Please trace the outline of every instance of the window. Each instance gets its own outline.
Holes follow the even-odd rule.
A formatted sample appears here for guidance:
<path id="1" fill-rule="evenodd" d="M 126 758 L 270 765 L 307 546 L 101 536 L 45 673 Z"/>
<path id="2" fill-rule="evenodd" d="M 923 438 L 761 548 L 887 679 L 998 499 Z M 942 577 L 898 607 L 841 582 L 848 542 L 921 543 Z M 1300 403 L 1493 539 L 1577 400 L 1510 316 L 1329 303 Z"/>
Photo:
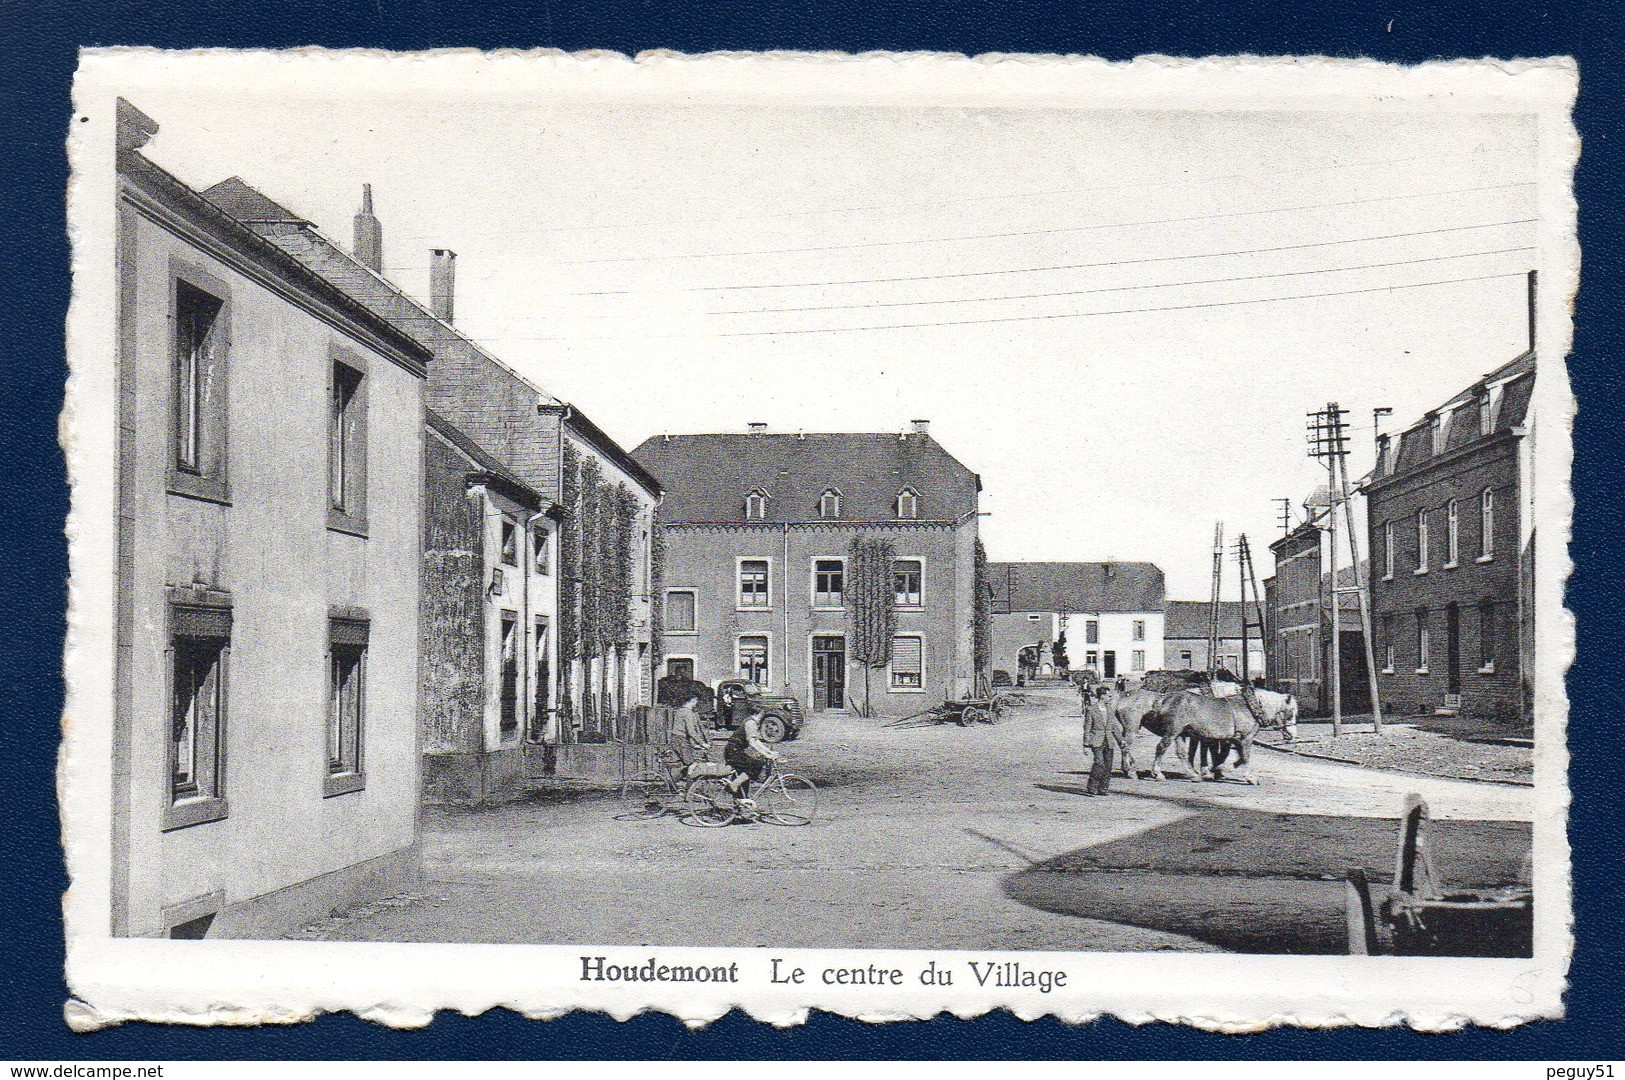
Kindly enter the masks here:
<path id="1" fill-rule="evenodd" d="M 838 559 L 819 559 L 814 561 L 813 604 L 814 608 L 841 608 L 844 602 L 844 560 Z"/>
<path id="2" fill-rule="evenodd" d="M 1453 498 L 1447 502 L 1447 557 L 1446 568 L 1454 567 L 1458 564 L 1459 548 L 1459 529 L 1458 500 Z"/>
<path id="3" fill-rule="evenodd" d="M 820 498 L 819 507 L 819 514 L 822 519 L 829 520 L 839 519 L 841 515 L 841 494 L 835 489 L 827 489 Z"/>
<path id="4" fill-rule="evenodd" d="M 549 531 L 540 525 L 532 529 L 532 541 L 533 563 L 534 572 L 539 575 L 550 575 Z"/>
<path id="5" fill-rule="evenodd" d="M 1131 670 L 1141 672 L 1146 671 L 1146 654 L 1144 650 L 1133 650 L 1131 654 Z"/>
<path id="6" fill-rule="evenodd" d="M 918 518 L 918 495 L 910 488 L 904 488 L 896 497 L 896 517 L 905 520 L 913 520 Z"/>
<path id="7" fill-rule="evenodd" d="M 923 689 L 923 639 L 917 636 L 898 636 L 893 639 L 890 685 L 894 689 Z"/>
<path id="8" fill-rule="evenodd" d="M 505 516 L 501 519 L 500 528 L 500 560 L 503 564 L 516 567 L 518 562 L 517 541 L 517 526 L 514 520 Z"/>
<path id="9" fill-rule="evenodd" d="M 500 642 L 499 730 L 504 741 L 517 731 L 518 722 L 517 707 L 519 644 L 517 617 L 514 613 L 504 611 L 501 616 Z"/>
<path id="10" fill-rule="evenodd" d="M 171 724 L 168 749 L 170 795 L 162 823 L 166 830 L 225 818 L 224 788 L 226 693 L 226 665 L 232 616 L 229 607 L 171 606 Z"/>
<path id="11" fill-rule="evenodd" d="M 696 608 L 696 594 L 694 590 L 680 589 L 673 589 L 666 592 L 665 619 L 665 630 L 669 633 L 693 633 L 697 631 Z"/>
<path id="12" fill-rule="evenodd" d="M 739 637 L 737 648 L 737 669 L 741 677 L 751 682 L 765 687 L 769 685 L 768 648 L 768 638 L 764 635 L 752 635 Z"/>
<path id="13" fill-rule="evenodd" d="M 740 561 L 738 570 L 739 588 L 738 606 L 742 608 L 757 608 L 764 609 L 769 607 L 769 560 L 746 559 Z"/>
<path id="14" fill-rule="evenodd" d="M 747 520 L 762 520 L 766 519 L 768 497 L 766 493 L 758 488 L 748 494 L 745 501 L 746 515 Z"/>
<path id="15" fill-rule="evenodd" d="M 362 753 L 365 713 L 366 657 L 369 623 L 361 619 L 342 617 L 329 620 L 329 658 L 330 676 L 327 733 L 327 773 L 324 785 L 324 796 L 331 796 L 359 790 L 364 787 L 362 768 Z"/>
<path id="16" fill-rule="evenodd" d="M 1427 609 L 1423 608 L 1418 608 L 1415 614 L 1418 646 L 1417 651 L 1417 674 L 1424 674 L 1428 673 L 1430 646 Z"/>
<path id="17" fill-rule="evenodd" d="M 533 699 L 533 707 L 529 723 L 532 740 L 539 741 L 545 737 L 545 725 L 550 707 L 551 673 L 549 654 L 548 623 L 546 619 L 536 618 L 534 624 L 534 641 L 535 645 Z"/>
<path id="18" fill-rule="evenodd" d="M 365 457 L 366 429 L 362 372 L 349 365 L 335 361 L 332 366 L 329 430 L 329 482 L 330 500 L 329 527 L 353 532 L 365 526 L 366 464 Z"/>
<path id="19" fill-rule="evenodd" d="M 175 280 L 175 335 L 172 360 L 173 402 L 173 459 L 170 474 L 170 490 L 220 501 L 225 499 L 226 432 L 225 301 L 183 280 Z"/>
<path id="20" fill-rule="evenodd" d="M 1494 556 L 1494 528 L 1495 516 L 1494 493 L 1492 489 L 1486 488 L 1481 495 L 1481 553 L 1478 561 L 1488 561 Z"/>
<path id="21" fill-rule="evenodd" d="M 1385 615 L 1382 620 L 1383 654 L 1384 661 L 1382 671 L 1387 674 L 1394 673 L 1396 648 L 1394 638 L 1394 623 L 1392 615 Z"/>
<path id="22" fill-rule="evenodd" d="M 1085 637 L 1086 643 L 1095 644 L 1099 643 L 1099 622 L 1096 620 L 1087 620 L 1085 626 Z"/>
<path id="23" fill-rule="evenodd" d="M 1416 525 L 1417 547 L 1416 553 L 1417 567 L 1414 573 L 1419 574 L 1426 573 L 1428 569 L 1428 513 L 1425 508 L 1417 511 L 1416 518 Z"/>
<path id="24" fill-rule="evenodd" d="M 1182 669 L 1187 670 L 1191 670 L 1193 665 L 1193 654 L 1191 650 L 1181 650 L 1180 655 L 1180 661 Z"/>
<path id="25" fill-rule="evenodd" d="M 1491 393 L 1487 387 L 1479 392 L 1478 399 L 1479 433 L 1483 437 L 1489 435 L 1493 429 L 1493 413 Z"/>
<path id="26" fill-rule="evenodd" d="M 1451 412 L 1434 415 L 1431 422 L 1432 454 L 1436 456 L 1442 455 L 1447 447 L 1451 421 Z"/>
<path id="27" fill-rule="evenodd" d="M 915 559 L 894 559 L 893 570 L 894 600 L 897 607 L 917 608 L 922 606 L 922 561 Z"/>
<path id="28" fill-rule="evenodd" d="M 1493 600 L 1486 599 L 1479 604 L 1480 673 L 1489 674 L 1495 672 L 1498 627 L 1496 616 L 1496 606 Z"/>
<path id="29" fill-rule="evenodd" d="M 1145 641 L 1145 629 L 1146 625 L 1145 620 L 1134 620 L 1132 624 L 1132 639 L 1135 641 Z"/>
<path id="30" fill-rule="evenodd" d="M 1099 657 L 1098 651 L 1090 651 L 1085 652 L 1085 666 L 1098 669 Z"/>
<path id="31" fill-rule="evenodd" d="M 1394 554 L 1394 522 L 1386 522 L 1383 526 L 1383 552 L 1384 580 L 1391 580 L 1393 576 L 1395 563 Z"/>
<path id="32" fill-rule="evenodd" d="M 693 658 L 674 658 L 668 658 L 666 665 L 667 677 L 674 680 L 685 680 L 692 681 L 695 677 L 695 662 Z"/>

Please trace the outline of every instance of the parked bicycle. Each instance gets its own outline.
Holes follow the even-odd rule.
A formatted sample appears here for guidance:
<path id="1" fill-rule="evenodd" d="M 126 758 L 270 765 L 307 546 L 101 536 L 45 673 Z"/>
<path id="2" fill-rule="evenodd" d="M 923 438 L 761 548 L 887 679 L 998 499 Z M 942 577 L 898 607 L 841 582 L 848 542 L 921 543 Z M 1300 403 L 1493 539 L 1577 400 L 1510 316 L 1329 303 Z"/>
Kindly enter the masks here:
<path id="1" fill-rule="evenodd" d="M 672 813 L 684 819 L 686 823 L 717 828 L 738 820 L 758 820 L 771 824 L 794 826 L 809 824 L 816 815 L 817 788 L 809 779 L 798 775 L 771 770 L 765 780 L 753 785 L 752 796 L 756 807 L 743 806 L 731 783 L 736 774 L 728 766 L 704 761 L 686 767 L 679 755 L 667 749 L 661 753 L 661 768 L 640 771 L 622 781 L 620 818 L 632 820 L 653 820 Z"/>

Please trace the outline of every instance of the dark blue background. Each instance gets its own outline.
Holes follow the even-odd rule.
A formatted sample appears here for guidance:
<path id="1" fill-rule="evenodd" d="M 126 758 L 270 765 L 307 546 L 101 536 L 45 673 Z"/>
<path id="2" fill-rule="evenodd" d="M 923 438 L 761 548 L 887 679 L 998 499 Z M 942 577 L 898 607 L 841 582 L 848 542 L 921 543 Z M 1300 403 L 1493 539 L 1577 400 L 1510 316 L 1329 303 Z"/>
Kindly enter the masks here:
<path id="1" fill-rule="evenodd" d="M 0 394 L 5 541 L 0 547 L 0 589 L 6 602 L 6 646 L 0 650 L 0 820 L 6 883 L 0 966 L 0 1059 L 631 1057 L 1482 1058 L 1573 1060 L 1621 1057 L 1620 796 L 1621 739 L 1617 612 L 1621 417 L 1614 364 L 1620 345 L 1621 16 L 1618 3 L 1461 2 L 1447 15 L 1361 0 L 1268 4 L 1246 0 L 1194 3 L 1177 12 L 1129 0 L 1091 3 L 853 0 L 547 2 L 535 4 L 375 0 L 114 4 L 8 4 L 0 56 L 0 194 L 5 209 L 0 326 L 8 361 Z M 1320 54 L 1411 63 L 1444 57 L 1576 55 L 1583 85 L 1576 118 L 1585 143 L 1577 187 L 1585 264 L 1570 374 L 1582 407 L 1575 432 L 1572 608 L 1580 621 L 1579 659 L 1571 675 L 1576 953 L 1566 1021 L 1428 1037 L 1407 1031 L 1276 1032 L 1232 1038 L 1161 1025 L 1023 1023 L 1008 1016 L 871 1026 L 820 1015 L 801 1028 L 778 1032 L 733 1015 L 698 1033 L 657 1015 L 622 1024 L 590 1014 L 537 1024 L 500 1011 L 475 1019 L 445 1014 L 424 1032 L 395 1032 L 345 1015 L 287 1028 L 206 1030 L 136 1025 L 76 1037 L 62 1025 L 61 861 L 54 785 L 66 572 L 64 463 L 54 437 L 64 375 L 62 326 L 70 288 L 63 228 L 68 91 L 78 45 L 274 47 L 307 44 L 415 49 L 452 46 L 707 50 L 727 49 L 1025 51 L 1100 55 Z"/>

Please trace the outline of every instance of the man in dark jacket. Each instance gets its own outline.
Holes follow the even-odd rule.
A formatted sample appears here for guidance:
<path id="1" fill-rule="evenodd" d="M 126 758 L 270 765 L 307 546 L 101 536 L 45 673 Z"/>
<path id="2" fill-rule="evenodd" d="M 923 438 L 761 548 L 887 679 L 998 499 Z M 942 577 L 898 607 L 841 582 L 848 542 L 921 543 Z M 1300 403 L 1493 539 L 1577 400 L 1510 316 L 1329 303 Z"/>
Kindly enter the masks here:
<path id="1" fill-rule="evenodd" d="M 1110 731 L 1111 715 L 1111 701 L 1109 695 L 1088 700 L 1084 708 L 1083 731 L 1083 744 L 1093 753 L 1086 789 L 1086 794 L 1107 796 L 1113 762 L 1113 742 Z"/>

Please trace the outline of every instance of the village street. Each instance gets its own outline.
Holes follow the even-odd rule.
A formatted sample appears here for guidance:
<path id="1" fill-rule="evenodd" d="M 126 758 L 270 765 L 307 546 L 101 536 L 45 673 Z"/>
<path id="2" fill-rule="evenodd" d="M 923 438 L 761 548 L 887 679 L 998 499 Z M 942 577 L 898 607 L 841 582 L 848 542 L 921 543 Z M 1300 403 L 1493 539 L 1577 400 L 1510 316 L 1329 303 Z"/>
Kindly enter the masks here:
<path id="1" fill-rule="evenodd" d="M 1172 769 L 1166 782 L 1116 780 L 1109 799 L 1084 796 L 1077 697 L 1053 689 L 997 726 L 884 728 L 880 721 L 833 715 L 814 716 L 801 740 L 783 745 L 788 766 L 816 780 L 822 794 L 817 822 L 802 828 L 740 823 L 721 829 L 690 828 L 674 817 L 650 821 L 617 820 L 617 800 L 602 794 L 561 792 L 484 810 L 430 810 L 425 819 L 425 882 L 422 891 L 307 926 L 298 938 L 406 941 L 1089 950 L 1228 949 L 1303 952 L 1341 952 L 1344 940 L 1343 873 L 1360 864 L 1385 881 L 1392 870 L 1396 819 L 1406 792 L 1419 792 L 1432 806 L 1435 862 L 1452 886 L 1515 881 L 1529 838 L 1530 788 L 1387 773 L 1258 749 L 1253 763 L 1262 785 L 1187 782 Z M 1143 737 L 1135 750 L 1147 761 L 1154 742 Z"/>

